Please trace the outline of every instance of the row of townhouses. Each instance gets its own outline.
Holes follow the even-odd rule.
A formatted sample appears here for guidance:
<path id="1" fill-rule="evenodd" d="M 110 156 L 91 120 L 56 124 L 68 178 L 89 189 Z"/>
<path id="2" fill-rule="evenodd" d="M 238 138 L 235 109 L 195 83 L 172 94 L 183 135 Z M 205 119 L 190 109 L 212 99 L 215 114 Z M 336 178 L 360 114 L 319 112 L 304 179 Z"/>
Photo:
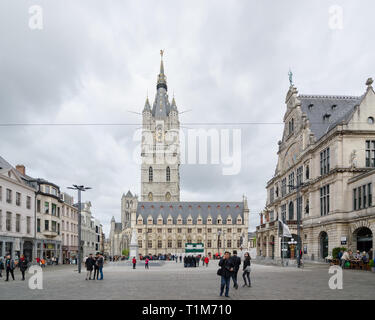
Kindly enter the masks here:
<path id="1" fill-rule="evenodd" d="M 265 209 L 260 215 L 260 223 L 256 231 L 257 256 L 263 259 L 295 259 L 298 241 L 303 254 L 303 258 L 313 260 L 322 260 L 331 255 L 334 248 L 340 247 L 369 252 L 374 248 L 375 216 L 375 201 L 374 196 L 375 170 L 375 94 L 372 85 L 373 81 L 370 77 L 366 83 L 366 91 L 360 96 L 299 95 L 295 86 L 291 84 L 286 97 L 286 111 L 284 117 L 284 133 L 278 144 L 278 161 L 274 176 L 267 183 L 267 200 Z M 277 220 L 282 220 L 289 228 L 293 238 L 283 238 Z"/>
<path id="2" fill-rule="evenodd" d="M 0 257 L 10 253 L 15 259 L 23 253 L 28 260 L 44 257 L 48 262 L 55 258 L 60 263 L 64 263 L 71 259 L 75 259 L 78 253 L 78 204 L 74 204 L 73 197 L 60 191 L 60 186 L 40 178 L 36 179 L 26 175 L 26 168 L 22 165 L 13 166 L 0 156 Z M 91 209 L 91 202 L 81 204 L 82 230 L 82 247 L 83 255 L 103 251 L 104 243 L 104 235 L 102 226 L 99 221 L 92 216 Z"/>

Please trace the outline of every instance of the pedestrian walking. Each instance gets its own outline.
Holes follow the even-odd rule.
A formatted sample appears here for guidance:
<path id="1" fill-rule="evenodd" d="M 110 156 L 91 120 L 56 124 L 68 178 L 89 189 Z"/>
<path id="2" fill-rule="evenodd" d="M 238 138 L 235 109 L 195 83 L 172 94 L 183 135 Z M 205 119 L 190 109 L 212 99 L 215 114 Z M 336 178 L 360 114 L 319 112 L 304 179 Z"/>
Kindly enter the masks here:
<path id="1" fill-rule="evenodd" d="M 182 256 L 180 254 L 179 258 L 181 264 L 182 261 Z"/>
<path id="2" fill-rule="evenodd" d="M 86 259 L 85 264 L 87 272 L 86 276 L 86 280 L 92 280 L 91 277 L 91 276 L 95 262 L 94 258 L 93 257 L 91 253 Z"/>
<path id="3" fill-rule="evenodd" d="M 222 267 L 218 270 L 217 274 L 222 277 L 221 278 L 220 292 L 220 296 L 222 296 L 225 287 L 225 296 L 229 298 L 229 294 L 230 280 L 232 276 L 234 270 L 234 266 L 232 260 L 228 251 L 224 252 L 224 257 L 221 258 L 219 262 L 219 266 Z"/>
<path id="4" fill-rule="evenodd" d="M 237 289 L 238 289 L 238 285 L 237 278 L 238 273 L 241 263 L 241 258 L 237 256 L 237 251 L 235 250 L 233 251 L 233 255 L 231 258 L 234 266 L 234 270 L 232 274 L 233 284 L 234 282 L 234 288 Z"/>
<path id="5" fill-rule="evenodd" d="M 136 259 L 134 256 L 132 260 L 133 268 L 134 269 L 136 269 Z"/>
<path id="6" fill-rule="evenodd" d="M 98 269 L 98 273 L 100 273 L 100 278 L 97 280 L 103 280 L 103 271 L 104 261 L 104 257 L 99 253 L 97 253 L 97 257 L 96 262 Z"/>
<path id="7" fill-rule="evenodd" d="M 13 259 L 12 259 L 10 255 L 9 254 L 6 258 L 5 263 L 6 276 L 6 280 L 4 281 L 9 281 L 9 272 L 11 275 L 13 280 L 15 280 L 14 275 L 15 264 Z"/>
<path id="8" fill-rule="evenodd" d="M 145 263 L 145 269 L 149 269 L 149 260 L 150 259 L 146 258 Z"/>
<path id="9" fill-rule="evenodd" d="M 247 286 L 250 287 L 251 287 L 250 273 L 251 269 L 250 264 L 251 266 L 251 258 L 249 253 L 247 251 L 244 256 L 243 269 L 243 273 L 242 278 L 243 276 L 244 283 L 243 287 Z M 248 279 L 248 283 L 247 285 L 246 278 Z"/>
<path id="10" fill-rule="evenodd" d="M 41 267 L 45 267 L 46 265 L 46 261 L 43 257 L 41 260 Z"/>
<path id="11" fill-rule="evenodd" d="M 25 280 L 25 272 L 27 269 L 27 261 L 24 255 L 21 255 L 19 262 L 19 265 L 18 263 L 22 276 L 22 280 Z"/>

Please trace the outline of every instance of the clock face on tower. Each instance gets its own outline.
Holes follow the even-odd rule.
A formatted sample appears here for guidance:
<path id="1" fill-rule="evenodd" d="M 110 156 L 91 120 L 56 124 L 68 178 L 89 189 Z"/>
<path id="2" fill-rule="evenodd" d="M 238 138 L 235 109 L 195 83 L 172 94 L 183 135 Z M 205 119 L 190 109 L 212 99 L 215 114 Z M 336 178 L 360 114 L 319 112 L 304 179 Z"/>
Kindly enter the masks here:
<path id="1" fill-rule="evenodd" d="M 157 125 L 156 130 L 156 138 L 157 142 L 162 142 L 163 138 L 163 129 L 162 125 Z"/>

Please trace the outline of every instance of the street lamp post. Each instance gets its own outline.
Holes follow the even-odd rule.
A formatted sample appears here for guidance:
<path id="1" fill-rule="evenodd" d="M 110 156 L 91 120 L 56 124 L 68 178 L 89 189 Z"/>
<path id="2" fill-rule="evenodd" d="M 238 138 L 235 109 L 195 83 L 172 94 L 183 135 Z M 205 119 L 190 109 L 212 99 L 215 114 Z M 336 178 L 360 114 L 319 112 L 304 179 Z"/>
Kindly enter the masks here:
<path id="1" fill-rule="evenodd" d="M 81 254 L 82 249 L 81 238 L 81 192 L 92 188 L 88 187 L 86 187 L 82 185 L 81 186 L 75 185 L 72 186 L 74 187 L 66 187 L 69 189 L 77 190 L 78 192 L 78 273 L 81 273 L 81 263 L 82 259 Z"/>
<path id="2" fill-rule="evenodd" d="M 220 237 L 221 233 L 221 230 L 219 230 L 218 233 L 218 242 L 217 240 L 218 248 L 218 252 L 220 255 L 220 247 L 222 246 L 219 246 Z"/>
<path id="3" fill-rule="evenodd" d="M 303 184 L 302 182 L 298 182 L 297 180 L 297 184 L 296 186 L 292 185 L 288 185 L 290 188 L 298 190 L 297 191 L 297 196 L 296 194 L 297 200 L 296 199 L 297 209 L 297 265 L 299 269 L 301 262 L 300 250 L 301 252 L 301 244 L 300 229 L 301 217 L 300 207 L 302 208 L 302 199 L 300 199 L 300 189 L 302 188 Z M 300 205 L 299 204 L 300 201 Z"/>

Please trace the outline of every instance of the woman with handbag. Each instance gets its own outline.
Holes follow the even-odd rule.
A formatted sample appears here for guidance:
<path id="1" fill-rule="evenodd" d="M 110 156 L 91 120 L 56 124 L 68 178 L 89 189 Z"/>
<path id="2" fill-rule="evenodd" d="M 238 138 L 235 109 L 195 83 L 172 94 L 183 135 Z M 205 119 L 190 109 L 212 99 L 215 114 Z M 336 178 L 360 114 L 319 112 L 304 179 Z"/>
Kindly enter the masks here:
<path id="1" fill-rule="evenodd" d="M 250 287 L 251 287 L 250 273 L 251 269 L 250 264 L 251 266 L 251 258 L 248 252 L 246 252 L 244 256 L 243 269 L 243 276 L 242 274 L 245 283 L 244 283 L 243 287 L 247 286 Z M 248 285 L 247 283 L 246 278 L 247 276 L 248 281 Z"/>

